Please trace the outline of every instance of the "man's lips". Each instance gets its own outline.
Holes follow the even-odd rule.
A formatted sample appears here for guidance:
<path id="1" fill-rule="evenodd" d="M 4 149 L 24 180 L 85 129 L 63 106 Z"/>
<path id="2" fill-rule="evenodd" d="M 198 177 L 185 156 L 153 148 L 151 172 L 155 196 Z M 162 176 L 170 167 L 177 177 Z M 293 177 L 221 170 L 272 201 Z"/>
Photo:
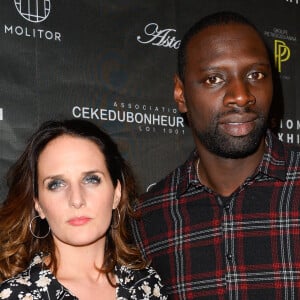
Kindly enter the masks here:
<path id="1" fill-rule="evenodd" d="M 257 115 L 255 114 L 232 114 L 223 117 L 219 120 L 219 124 L 222 129 L 229 135 L 238 137 L 240 136 L 244 136 L 248 134 L 254 129 L 256 125 Z"/>
<path id="2" fill-rule="evenodd" d="M 76 217 L 72 218 L 67 221 L 70 225 L 75 226 L 79 226 L 83 225 L 87 223 L 91 220 L 91 218 L 84 216 L 80 216 L 82 217 Z"/>

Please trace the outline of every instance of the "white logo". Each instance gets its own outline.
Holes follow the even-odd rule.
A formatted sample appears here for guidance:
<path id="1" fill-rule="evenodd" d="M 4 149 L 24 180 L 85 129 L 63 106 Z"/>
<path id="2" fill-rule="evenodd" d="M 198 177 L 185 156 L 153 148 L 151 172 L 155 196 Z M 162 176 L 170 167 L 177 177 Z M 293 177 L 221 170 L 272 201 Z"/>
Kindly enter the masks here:
<path id="1" fill-rule="evenodd" d="M 38 23 L 44 21 L 48 17 L 50 13 L 51 5 L 50 0 L 14 0 L 15 5 L 19 13 L 22 17 L 28 21 L 35 23 Z"/>
<path id="2" fill-rule="evenodd" d="M 181 40 L 176 40 L 176 36 L 170 36 L 177 31 L 176 30 L 171 28 L 165 29 L 159 29 L 159 28 L 158 24 L 154 23 L 150 23 L 145 26 L 144 31 L 144 36 L 137 36 L 137 41 L 142 44 L 151 44 L 155 46 L 166 47 L 171 48 L 178 49 L 180 45 Z"/>
<path id="3" fill-rule="evenodd" d="M 2 122 L 3 118 L 3 108 L 0 108 L 0 119 Z"/>

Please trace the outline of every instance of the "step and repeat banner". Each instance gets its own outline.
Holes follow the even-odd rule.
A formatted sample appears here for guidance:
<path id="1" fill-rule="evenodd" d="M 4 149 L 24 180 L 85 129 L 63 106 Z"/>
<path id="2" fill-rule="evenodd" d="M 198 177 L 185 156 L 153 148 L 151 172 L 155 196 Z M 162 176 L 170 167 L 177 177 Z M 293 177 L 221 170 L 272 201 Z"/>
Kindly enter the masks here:
<path id="1" fill-rule="evenodd" d="M 280 80 L 277 84 L 282 103 L 277 108 L 282 118 L 278 134 L 283 141 L 300 144 L 300 110 L 299 99 L 300 73 L 299 38 L 300 0 L 225 0 L 153 0 L 149 1 L 131 0 L 1 0 L 0 17 L 0 180 L 1 203 L 7 191 L 5 177 L 7 170 L 23 150 L 27 139 L 40 123 L 49 119 L 74 118 L 87 119 L 104 128 L 120 146 L 122 152 L 133 168 L 142 192 L 186 159 L 193 146 L 190 130 L 179 113 L 173 100 L 173 76 L 176 70 L 176 57 L 181 37 L 188 28 L 201 17 L 220 10 L 231 10 L 240 12 L 256 24 L 272 49 Z"/>

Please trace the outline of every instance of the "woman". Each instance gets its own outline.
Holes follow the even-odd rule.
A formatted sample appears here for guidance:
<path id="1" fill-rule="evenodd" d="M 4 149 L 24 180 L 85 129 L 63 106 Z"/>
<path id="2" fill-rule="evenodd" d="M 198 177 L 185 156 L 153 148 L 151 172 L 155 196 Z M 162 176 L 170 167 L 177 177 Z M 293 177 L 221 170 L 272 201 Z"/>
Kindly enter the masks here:
<path id="1" fill-rule="evenodd" d="M 159 276 L 143 259 L 135 244 L 131 240 L 129 220 L 133 216 L 132 205 L 136 198 L 135 182 L 130 169 L 120 154 L 117 146 L 106 133 L 90 122 L 79 120 L 51 121 L 44 123 L 30 139 L 24 152 L 8 173 L 8 181 L 9 189 L 7 197 L 0 211 L 0 278 L 2 282 L 0 288 L 0 299 L 141 299 L 168 299 L 163 292 Z"/>

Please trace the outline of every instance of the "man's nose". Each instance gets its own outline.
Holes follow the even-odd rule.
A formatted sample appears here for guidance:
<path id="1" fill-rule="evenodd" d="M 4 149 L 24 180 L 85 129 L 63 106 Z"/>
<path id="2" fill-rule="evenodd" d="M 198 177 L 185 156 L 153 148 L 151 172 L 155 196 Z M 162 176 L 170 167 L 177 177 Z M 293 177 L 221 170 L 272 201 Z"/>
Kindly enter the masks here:
<path id="1" fill-rule="evenodd" d="M 252 94 L 250 90 L 249 83 L 245 82 L 244 81 L 240 79 L 235 79 L 237 80 L 233 80 L 228 84 L 225 96 L 223 101 L 225 106 L 237 106 L 242 107 L 255 104 L 256 100 L 255 96 Z"/>

